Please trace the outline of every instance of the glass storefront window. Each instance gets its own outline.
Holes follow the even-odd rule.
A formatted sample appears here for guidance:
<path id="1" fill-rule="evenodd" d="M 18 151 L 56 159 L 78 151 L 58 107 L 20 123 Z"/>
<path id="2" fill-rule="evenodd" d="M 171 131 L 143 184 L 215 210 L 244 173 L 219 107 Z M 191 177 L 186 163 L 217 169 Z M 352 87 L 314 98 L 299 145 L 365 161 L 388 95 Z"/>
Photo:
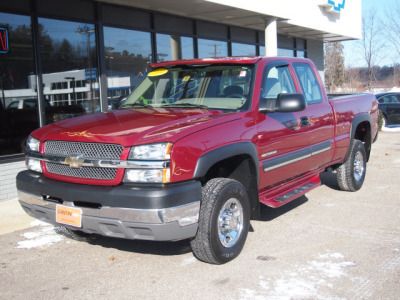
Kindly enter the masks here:
<path id="1" fill-rule="evenodd" d="M 259 46 L 259 50 L 260 56 L 265 56 L 265 46 Z"/>
<path id="2" fill-rule="evenodd" d="M 278 48 L 278 56 L 290 57 L 294 57 L 294 51 L 295 50 L 291 49 Z"/>
<path id="3" fill-rule="evenodd" d="M 0 18 L 1 28 L 8 28 L 8 51 L 1 51 L 0 56 L 0 156 L 16 154 L 24 151 L 24 142 L 29 133 L 39 126 L 38 117 L 38 104 L 35 83 L 31 80 L 34 76 L 34 65 L 32 41 L 30 17 L 16 14 L 0 13 Z M 2 43 L 6 42 L 6 37 L 2 33 Z"/>
<path id="4" fill-rule="evenodd" d="M 256 47 L 255 45 L 240 43 L 232 43 L 232 55 L 235 56 L 255 56 L 256 54 Z"/>
<path id="5" fill-rule="evenodd" d="M 93 24 L 58 20 L 43 18 L 39 18 L 39 38 L 40 52 L 43 69 L 43 92 L 45 99 L 45 113 L 46 123 L 49 123 L 78 115 L 100 111 L 100 105 L 99 101 L 96 48 L 95 31 Z"/>
<path id="6" fill-rule="evenodd" d="M 305 58 L 306 56 L 305 55 L 305 51 L 303 50 L 298 50 L 296 51 L 297 57 Z"/>
<path id="7" fill-rule="evenodd" d="M 227 46 L 227 42 L 215 40 L 203 39 L 198 39 L 198 53 L 200 58 L 213 57 L 223 57 L 228 55 Z"/>
<path id="8" fill-rule="evenodd" d="M 189 37 L 185 37 L 177 35 L 157 34 L 156 38 L 157 40 L 157 61 L 161 61 L 183 59 L 189 59 L 194 57 L 193 44 L 193 39 Z"/>
<path id="9" fill-rule="evenodd" d="M 149 32 L 138 31 L 111 27 L 104 27 L 104 36 L 105 58 L 108 81 L 108 108 L 113 109 L 118 108 L 121 102 L 130 94 L 131 90 L 139 84 L 144 76 L 148 64 L 151 60 L 152 56 L 151 45 L 151 37 Z"/>

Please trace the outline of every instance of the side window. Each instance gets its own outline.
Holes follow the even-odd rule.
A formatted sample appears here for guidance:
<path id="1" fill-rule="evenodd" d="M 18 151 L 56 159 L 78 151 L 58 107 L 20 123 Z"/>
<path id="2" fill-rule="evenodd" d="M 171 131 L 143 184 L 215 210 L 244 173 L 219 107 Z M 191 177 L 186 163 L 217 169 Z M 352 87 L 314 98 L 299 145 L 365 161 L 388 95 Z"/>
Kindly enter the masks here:
<path id="1" fill-rule="evenodd" d="M 288 68 L 288 66 L 277 66 L 268 69 L 267 74 L 264 79 L 262 90 L 262 99 L 276 99 L 280 93 L 294 93 L 296 92 L 294 84 Z"/>
<path id="2" fill-rule="evenodd" d="M 18 109 L 18 107 L 19 101 L 14 101 L 10 103 L 7 108 L 10 109 Z"/>
<path id="3" fill-rule="evenodd" d="M 380 103 L 388 104 L 397 103 L 398 101 L 397 97 L 394 95 L 387 95 L 381 98 L 380 99 L 384 100 L 381 102 Z"/>
<path id="4" fill-rule="evenodd" d="M 305 99 L 308 104 L 318 103 L 322 101 L 322 95 L 320 89 L 319 84 L 314 73 L 309 65 L 304 63 L 295 63 L 294 67 L 296 74 L 300 82 L 304 95 Z"/>

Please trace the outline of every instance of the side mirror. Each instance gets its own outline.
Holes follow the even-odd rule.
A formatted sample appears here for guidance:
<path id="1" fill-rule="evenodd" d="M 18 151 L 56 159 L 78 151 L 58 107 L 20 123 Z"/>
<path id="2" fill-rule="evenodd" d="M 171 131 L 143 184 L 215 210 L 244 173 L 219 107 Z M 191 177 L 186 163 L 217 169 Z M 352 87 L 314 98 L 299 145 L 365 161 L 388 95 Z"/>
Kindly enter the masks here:
<path id="1" fill-rule="evenodd" d="M 277 98 L 275 111 L 280 112 L 295 112 L 304 110 L 306 108 L 306 104 L 304 96 L 301 94 L 288 94 L 280 93 Z"/>
<path id="2" fill-rule="evenodd" d="M 297 94 L 279 93 L 276 99 L 270 99 L 262 98 L 260 101 L 260 106 L 259 111 L 263 113 L 272 112 L 295 112 L 304 110 L 306 107 L 306 103 L 303 94 Z"/>

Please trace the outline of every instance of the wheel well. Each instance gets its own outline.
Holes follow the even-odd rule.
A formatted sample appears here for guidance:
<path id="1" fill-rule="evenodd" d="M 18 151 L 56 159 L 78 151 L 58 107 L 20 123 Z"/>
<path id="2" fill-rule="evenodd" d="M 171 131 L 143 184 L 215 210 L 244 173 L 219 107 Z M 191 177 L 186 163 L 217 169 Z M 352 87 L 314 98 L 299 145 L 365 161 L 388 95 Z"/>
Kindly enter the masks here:
<path id="1" fill-rule="evenodd" d="M 369 121 L 365 121 L 358 124 L 354 136 L 354 138 L 363 142 L 367 156 L 367 161 L 369 160 L 371 149 L 371 143 L 372 139 L 371 134 L 371 127 Z"/>
<path id="2" fill-rule="evenodd" d="M 207 171 L 206 175 L 201 178 L 202 186 L 211 179 L 221 177 L 234 179 L 242 183 L 246 189 L 249 197 L 251 208 L 252 214 L 252 218 L 258 218 L 259 211 L 258 188 L 258 181 L 256 168 L 255 164 L 250 156 L 244 154 L 231 157 L 223 160 L 216 163 Z"/>

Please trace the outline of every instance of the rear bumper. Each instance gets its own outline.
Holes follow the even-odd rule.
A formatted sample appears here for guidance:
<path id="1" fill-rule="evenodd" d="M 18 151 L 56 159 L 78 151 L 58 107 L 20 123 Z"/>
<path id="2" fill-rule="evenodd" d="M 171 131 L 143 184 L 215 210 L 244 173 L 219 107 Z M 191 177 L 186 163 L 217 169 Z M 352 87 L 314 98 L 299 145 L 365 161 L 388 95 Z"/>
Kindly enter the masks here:
<path id="1" fill-rule="evenodd" d="M 18 196 L 21 205 L 28 214 L 43 221 L 56 224 L 55 215 L 56 204 L 73 207 L 79 207 L 82 211 L 82 228 L 69 227 L 74 229 L 89 233 L 94 233 L 106 236 L 133 239 L 168 241 L 187 239 L 196 235 L 200 204 L 201 188 L 200 182 L 194 181 L 166 186 L 150 187 L 143 187 L 124 185 L 113 187 L 90 186 L 59 182 L 29 171 L 23 171 L 18 174 L 17 179 Z"/>

